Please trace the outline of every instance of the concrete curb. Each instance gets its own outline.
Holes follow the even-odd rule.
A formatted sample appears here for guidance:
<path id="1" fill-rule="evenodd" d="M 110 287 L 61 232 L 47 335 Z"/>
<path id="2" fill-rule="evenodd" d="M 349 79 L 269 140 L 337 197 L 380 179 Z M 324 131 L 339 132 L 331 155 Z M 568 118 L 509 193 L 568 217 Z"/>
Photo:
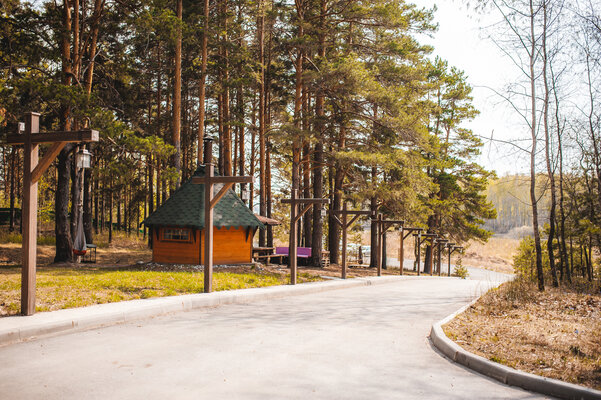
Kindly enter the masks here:
<path id="1" fill-rule="evenodd" d="M 450 359 L 475 371 L 509 385 L 518 387 L 535 392 L 564 399 L 580 399 L 584 400 L 593 399 L 601 399 L 601 391 L 596 390 L 573 384 L 520 371 L 488 360 L 465 350 L 447 337 L 443 330 L 442 326 L 450 321 L 473 305 L 479 299 L 476 299 L 469 304 L 442 320 L 432 325 L 430 339 L 435 347 Z"/>
<path id="2" fill-rule="evenodd" d="M 215 292 L 207 294 L 202 293 L 177 296 L 145 299 L 103 304 L 86 307 L 39 313 L 29 317 L 19 316 L 0 318 L 0 346 L 31 340 L 46 335 L 107 326 L 172 313 L 219 306 L 230 304 L 241 304 L 264 300 L 316 293 L 348 288 L 398 282 L 406 280 L 417 279 L 417 277 L 386 276 L 380 277 L 357 278 L 344 280 L 332 280 L 323 282 L 307 283 L 293 286 L 288 285 Z"/>

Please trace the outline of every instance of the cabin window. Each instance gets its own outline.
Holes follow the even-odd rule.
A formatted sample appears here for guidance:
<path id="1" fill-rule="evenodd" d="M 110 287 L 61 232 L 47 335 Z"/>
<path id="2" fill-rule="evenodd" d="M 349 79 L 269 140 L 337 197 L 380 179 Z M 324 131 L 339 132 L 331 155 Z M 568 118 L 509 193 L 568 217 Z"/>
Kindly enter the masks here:
<path id="1" fill-rule="evenodd" d="M 163 231 L 163 240 L 172 241 L 183 241 L 190 242 L 190 229 L 174 228 L 164 228 Z"/>

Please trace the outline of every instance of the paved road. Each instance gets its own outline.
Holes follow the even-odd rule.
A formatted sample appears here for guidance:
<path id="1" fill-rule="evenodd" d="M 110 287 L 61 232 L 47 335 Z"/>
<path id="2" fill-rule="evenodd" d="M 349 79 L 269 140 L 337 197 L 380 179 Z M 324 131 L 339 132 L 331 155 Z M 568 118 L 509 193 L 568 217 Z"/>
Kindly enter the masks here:
<path id="1" fill-rule="evenodd" d="M 366 399 L 538 399 L 544 397 L 506 386 L 454 364 L 435 351 L 427 339 L 431 323 L 453 312 L 502 276 L 492 273 L 480 273 L 468 280 L 424 277 L 395 283 L 326 292 L 318 294 L 176 314 L 117 326 L 62 335 L 0 348 L 0 399 L 6 399 Z"/>

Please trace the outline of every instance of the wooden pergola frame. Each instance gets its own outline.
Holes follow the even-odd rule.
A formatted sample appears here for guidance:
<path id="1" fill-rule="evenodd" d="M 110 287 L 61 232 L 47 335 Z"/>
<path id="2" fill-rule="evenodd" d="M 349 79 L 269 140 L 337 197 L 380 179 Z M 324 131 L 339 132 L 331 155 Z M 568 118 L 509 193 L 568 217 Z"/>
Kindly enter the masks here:
<path id="1" fill-rule="evenodd" d="M 463 250 L 463 246 L 456 246 L 455 243 L 450 243 L 450 242 L 446 244 L 446 248 L 448 249 L 448 275 L 450 278 L 451 274 L 451 254 L 458 250 L 462 251 Z"/>
<path id="2" fill-rule="evenodd" d="M 331 200 L 322 198 L 298 198 L 298 189 L 292 189 L 291 194 L 291 198 L 282 200 L 282 204 L 291 204 L 290 219 L 289 253 L 290 281 L 290 285 L 295 285 L 297 281 L 297 250 L 298 246 L 297 239 L 297 224 L 301 217 L 310 209 L 315 205 L 329 204 Z M 305 205 L 299 212 L 298 207 L 300 205 Z"/>
<path id="3" fill-rule="evenodd" d="M 422 233 L 420 230 L 417 234 L 413 234 L 416 240 L 416 253 L 417 271 L 417 275 L 420 276 L 421 274 L 421 245 L 427 241 L 432 242 L 438 235 L 431 233 Z M 429 263 L 429 267 L 430 275 L 432 275 L 432 257 L 430 257 Z M 425 265 L 424 267 L 424 272 L 426 273 Z M 422 239 L 423 236 L 423 241 Z"/>
<path id="4" fill-rule="evenodd" d="M 382 214 L 378 214 L 376 221 L 378 230 L 378 239 L 377 243 L 378 259 L 377 258 L 378 264 L 378 276 L 381 276 L 382 266 L 386 257 L 385 250 L 383 245 L 384 241 L 384 237 L 389 229 L 394 225 L 400 225 L 401 235 L 401 242 L 402 240 L 404 220 L 384 220 Z M 401 257 L 401 254 L 400 256 L 402 245 L 400 245 L 399 252 L 399 261 Z M 400 274 L 402 275 L 402 263 L 401 266 L 401 270 Z"/>
<path id="5" fill-rule="evenodd" d="M 26 315 L 33 315 L 35 311 L 36 278 L 37 236 L 38 186 L 38 182 L 54 160 L 67 143 L 78 142 L 96 142 L 100 139 L 98 131 L 89 129 L 74 131 L 60 131 L 40 133 L 39 128 L 40 113 L 30 112 L 25 115 L 25 131 L 21 134 L 11 135 L 7 137 L 6 143 L 10 145 L 24 145 L 24 160 L 22 214 L 23 229 L 22 252 L 21 303 L 21 314 Z M 39 160 L 39 147 L 40 143 L 52 143 L 52 145 L 41 160 Z"/>
<path id="6" fill-rule="evenodd" d="M 403 227 L 402 225 L 400 232 L 400 239 L 399 258 L 401 269 L 400 274 L 403 275 L 404 253 L 404 240 L 414 232 L 420 232 L 424 230 L 422 228 L 410 227 Z M 406 234 L 404 233 L 407 232 Z"/>
<path id="7" fill-rule="evenodd" d="M 434 240 L 433 251 L 435 247 L 437 251 L 437 266 L 436 271 L 439 276 L 441 275 L 441 264 L 442 250 L 445 245 L 448 241 L 448 239 L 440 238 L 438 238 Z"/>
<path id="8" fill-rule="evenodd" d="M 212 292 L 213 265 L 213 244 L 214 208 L 219 201 L 235 183 L 251 183 L 253 179 L 251 176 L 214 176 L 214 166 L 212 162 L 212 145 L 214 138 L 207 136 L 203 137 L 204 147 L 204 157 L 205 173 L 204 177 L 192 177 L 191 182 L 194 184 L 205 184 L 204 199 L 204 226 L 205 230 L 204 241 L 204 292 L 208 293 Z M 220 183 L 224 184 L 217 194 L 214 194 L 214 185 Z M 199 246 L 199 262 L 202 252 L 202 247 Z"/>
<path id="9" fill-rule="evenodd" d="M 372 211 L 358 211 L 348 210 L 346 201 L 344 202 L 342 211 L 330 211 L 335 222 L 341 227 L 342 231 L 342 270 L 341 275 L 342 279 L 346 279 L 347 275 L 347 230 L 359 217 L 368 215 L 372 215 Z M 354 216 L 348 221 L 348 216 Z M 339 214 L 342 219 L 337 218 Z"/>

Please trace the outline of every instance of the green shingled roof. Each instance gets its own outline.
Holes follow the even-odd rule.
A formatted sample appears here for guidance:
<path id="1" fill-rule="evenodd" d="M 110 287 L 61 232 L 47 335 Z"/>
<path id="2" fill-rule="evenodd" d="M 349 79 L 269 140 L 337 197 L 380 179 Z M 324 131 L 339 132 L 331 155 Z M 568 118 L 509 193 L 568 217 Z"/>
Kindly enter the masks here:
<path id="1" fill-rule="evenodd" d="M 178 188 L 156 211 L 142 222 L 148 226 L 180 226 L 200 229 L 204 228 L 204 184 L 193 184 L 189 179 Z M 231 188 L 220 200 L 214 208 L 214 227 L 232 227 L 241 226 L 259 228 L 265 227 Z M 193 176 L 204 176 L 204 166 L 199 166 Z M 221 190 L 222 184 L 215 184 L 214 194 Z"/>

